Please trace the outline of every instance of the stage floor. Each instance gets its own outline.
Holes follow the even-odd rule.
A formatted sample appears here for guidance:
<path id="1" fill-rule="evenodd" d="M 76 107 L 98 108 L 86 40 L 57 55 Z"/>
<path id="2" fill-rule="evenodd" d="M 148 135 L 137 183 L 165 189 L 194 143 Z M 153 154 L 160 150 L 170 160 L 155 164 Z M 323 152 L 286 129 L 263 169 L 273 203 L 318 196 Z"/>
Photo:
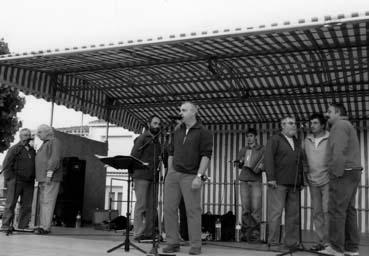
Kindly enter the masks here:
<path id="1" fill-rule="evenodd" d="M 144 254 L 131 247 L 130 252 L 125 252 L 122 247 L 109 254 L 106 251 L 123 241 L 122 232 L 96 230 L 92 228 L 82 228 L 78 229 L 70 228 L 60 228 L 54 227 L 51 234 L 46 236 L 42 235 L 35 235 L 31 233 L 18 233 L 8 236 L 4 233 L 0 233 L 0 256 L 72 256 L 82 256 L 121 255 L 142 255 Z M 249 256 L 276 255 L 278 252 L 268 251 L 266 244 L 254 244 L 226 242 L 206 242 L 203 247 L 203 251 L 202 255 L 221 256 L 227 255 L 228 256 Z M 369 255 L 369 235 L 363 235 L 361 238 L 360 255 Z M 310 246 L 312 241 L 310 232 L 304 232 L 304 245 Z M 150 251 L 152 247 L 151 243 L 134 243 L 146 251 Z M 180 252 L 175 254 L 179 256 L 188 255 L 189 246 L 182 246 Z M 298 252 L 293 255 L 313 255 L 309 253 Z M 164 244 L 160 244 L 159 253 Z"/>

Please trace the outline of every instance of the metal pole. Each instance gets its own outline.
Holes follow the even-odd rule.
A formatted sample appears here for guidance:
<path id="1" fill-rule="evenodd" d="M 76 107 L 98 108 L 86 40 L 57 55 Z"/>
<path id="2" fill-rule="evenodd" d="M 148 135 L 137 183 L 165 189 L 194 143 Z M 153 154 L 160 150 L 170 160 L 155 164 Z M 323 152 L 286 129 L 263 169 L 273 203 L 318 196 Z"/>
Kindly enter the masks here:
<path id="1" fill-rule="evenodd" d="M 54 98 L 51 105 L 51 111 L 50 124 L 51 128 L 53 126 L 54 112 L 54 106 L 55 102 L 54 104 Z"/>

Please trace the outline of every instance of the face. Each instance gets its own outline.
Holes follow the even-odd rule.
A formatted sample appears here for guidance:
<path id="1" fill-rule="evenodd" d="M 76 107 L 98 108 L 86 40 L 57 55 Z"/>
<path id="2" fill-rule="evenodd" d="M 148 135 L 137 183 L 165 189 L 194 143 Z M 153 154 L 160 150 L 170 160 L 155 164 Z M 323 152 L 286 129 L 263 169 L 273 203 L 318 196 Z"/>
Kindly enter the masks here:
<path id="1" fill-rule="evenodd" d="M 256 141 L 256 136 L 254 134 L 250 133 L 248 133 L 247 136 L 247 143 L 250 145 L 254 144 Z"/>
<path id="2" fill-rule="evenodd" d="M 20 140 L 25 143 L 29 143 L 29 142 L 31 139 L 31 132 L 28 130 L 23 130 L 20 134 Z"/>
<path id="3" fill-rule="evenodd" d="M 194 117 L 195 119 L 196 110 L 194 106 L 192 104 L 188 103 L 184 103 L 180 108 L 180 115 L 182 116 L 182 120 L 185 122 L 193 119 Z"/>
<path id="4" fill-rule="evenodd" d="M 292 137 L 297 134 L 296 133 L 297 131 L 296 122 L 294 118 L 284 118 L 286 119 L 282 120 L 282 132 L 286 135 L 290 137 Z"/>
<path id="5" fill-rule="evenodd" d="M 47 137 L 47 135 L 48 135 L 46 130 L 44 129 L 38 129 L 37 132 L 37 136 L 38 136 L 40 140 L 44 141 Z"/>
<path id="6" fill-rule="evenodd" d="M 328 122 L 331 124 L 335 122 L 339 117 L 340 116 L 340 112 L 338 111 L 336 111 L 335 107 L 331 106 L 329 106 L 325 115 L 328 118 Z"/>
<path id="7" fill-rule="evenodd" d="M 152 119 L 149 125 L 151 127 L 149 128 L 151 133 L 154 134 L 158 134 L 160 131 L 160 119 L 156 117 L 152 118 Z"/>
<path id="8" fill-rule="evenodd" d="M 323 131 L 324 130 L 324 126 L 320 123 L 319 119 L 315 118 L 317 119 L 314 119 L 310 120 L 310 127 L 311 133 L 316 134 L 317 134 Z"/>

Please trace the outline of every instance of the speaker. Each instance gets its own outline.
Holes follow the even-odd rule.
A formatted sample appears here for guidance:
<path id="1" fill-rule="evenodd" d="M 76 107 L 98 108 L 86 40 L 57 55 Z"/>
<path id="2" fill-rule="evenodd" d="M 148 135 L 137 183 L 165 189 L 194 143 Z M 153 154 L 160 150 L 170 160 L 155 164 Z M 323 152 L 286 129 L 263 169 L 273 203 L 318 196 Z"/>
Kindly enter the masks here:
<path id="1" fill-rule="evenodd" d="M 54 213 L 55 216 L 54 223 L 57 224 L 69 227 L 75 227 L 76 217 L 79 211 L 82 215 L 84 193 L 85 173 L 86 161 L 80 159 L 76 157 L 67 157 L 63 159 L 63 181 L 61 182 Z"/>

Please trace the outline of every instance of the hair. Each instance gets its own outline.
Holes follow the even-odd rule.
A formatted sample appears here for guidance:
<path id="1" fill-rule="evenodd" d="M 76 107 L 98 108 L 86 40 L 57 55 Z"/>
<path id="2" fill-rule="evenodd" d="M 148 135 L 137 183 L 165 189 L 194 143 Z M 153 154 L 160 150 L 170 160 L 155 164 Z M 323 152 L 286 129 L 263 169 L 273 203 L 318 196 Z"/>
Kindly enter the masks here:
<path id="1" fill-rule="evenodd" d="M 339 112 L 341 116 L 346 116 L 347 114 L 347 112 L 345 106 L 344 107 L 343 103 L 335 102 L 333 102 L 329 105 L 333 107 L 334 107 L 336 112 Z"/>
<path id="2" fill-rule="evenodd" d="M 182 102 L 181 106 L 185 104 L 189 104 L 192 105 L 195 111 L 195 113 L 197 113 L 199 109 L 199 106 L 196 104 L 190 101 L 185 101 L 183 102 Z"/>
<path id="3" fill-rule="evenodd" d="M 248 128 L 247 133 L 246 131 L 246 136 L 248 134 L 252 134 L 256 136 L 257 136 L 257 132 L 255 128 Z"/>
<path id="4" fill-rule="evenodd" d="M 313 120 L 314 119 L 318 119 L 321 125 L 323 125 L 325 128 L 326 126 L 327 121 L 323 114 L 319 113 L 315 113 L 311 115 L 309 119 L 309 121 Z"/>
<path id="5" fill-rule="evenodd" d="M 53 135 L 54 133 L 53 128 L 51 126 L 44 124 L 40 124 L 42 125 L 38 126 L 37 130 L 42 130 L 46 131 L 48 135 Z"/>
<path id="6" fill-rule="evenodd" d="M 281 124 L 284 123 L 282 122 L 289 118 L 292 119 L 296 120 L 296 118 L 292 115 L 287 115 L 283 116 L 280 120 Z"/>
<path id="7" fill-rule="evenodd" d="M 30 132 L 31 134 L 31 130 L 27 128 L 23 128 L 19 131 L 20 133 L 25 132 Z"/>

